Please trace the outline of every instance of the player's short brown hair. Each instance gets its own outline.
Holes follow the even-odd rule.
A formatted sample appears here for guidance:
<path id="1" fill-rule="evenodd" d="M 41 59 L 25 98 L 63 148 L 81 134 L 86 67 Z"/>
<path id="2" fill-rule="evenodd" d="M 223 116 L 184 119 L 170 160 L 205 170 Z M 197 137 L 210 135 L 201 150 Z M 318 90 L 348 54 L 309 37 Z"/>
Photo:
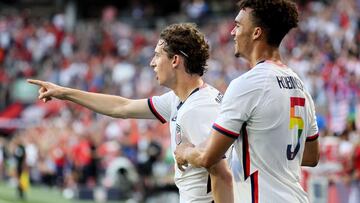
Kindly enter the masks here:
<path id="1" fill-rule="evenodd" d="M 205 39 L 204 34 L 200 32 L 195 24 L 191 23 L 180 23 L 178 24 L 173 24 L 166 27 L 160 34 L 160 39 L 165 41 L 164 49 L 167 53 L 169 57 L 173 57 L 175 54 L 182 55 L 185 59 L 185 69 L 187 73 L 192 74 L 196 74 L 202 76 L 206 70 L 206 63 L 209 57 L 209 46 Z"/>
<path id="2" fill-rule="evenodd" d="M 268 44 L 274 46 L 279 46 L 281 42 L 284 37 L 292 28 L 297 27 L 298 23 L 298 11 L 295 3 L 288 0 L 242 0 L 238 2 L 240 9 L 250 8 L 254 10 L 251 13 L 254 25 L 263 28 L 265 31 Z"/>

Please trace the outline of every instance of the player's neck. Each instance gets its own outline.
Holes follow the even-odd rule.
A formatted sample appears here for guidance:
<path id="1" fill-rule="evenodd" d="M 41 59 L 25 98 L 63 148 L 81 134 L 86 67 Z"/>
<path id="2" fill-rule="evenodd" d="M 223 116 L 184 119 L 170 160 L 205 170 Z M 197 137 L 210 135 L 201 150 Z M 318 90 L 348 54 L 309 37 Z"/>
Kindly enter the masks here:
<path id="1" fill-rule="evenodd" d="M 193 91 L 197 88 L 201 87 L 204 83 L 204 82 L 201 77 L 200 77 L 196 75 L 188 75 L 188 76 L 177 80 L 177 83 L 173 89 L 174 93 L 179 97 L 180 101 L 185 101 Z"/>
<path id="2" fill-rule="evenodd" d="M 263 61 L 270 60 L 276 62 L 280 62 L 281 60 L 279 50 L 277 47 L 268 46 L 268 45 L 263 44 L 256 47 L 255 48 L 250 57 L 250 63 L 251 67 L 253 67 L 258 64 L 258 63 Z"/>

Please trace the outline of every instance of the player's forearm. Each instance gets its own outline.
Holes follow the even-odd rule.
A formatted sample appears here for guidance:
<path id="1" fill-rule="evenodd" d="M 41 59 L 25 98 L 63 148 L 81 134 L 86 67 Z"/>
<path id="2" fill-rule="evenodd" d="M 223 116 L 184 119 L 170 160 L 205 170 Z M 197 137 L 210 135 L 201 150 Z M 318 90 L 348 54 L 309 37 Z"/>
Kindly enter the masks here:
<path id="1" fill-rule="evenodd" d="M 224 155 L 228 149 L 234 141 L 234 139 L 223 135 L 217 131 L 213 129 L 209 140 L 205 148 L 193 147 L 187 147 L 186 150 L 183 150 L 182 154 L 182 159 L 186 160 L 189 163 L 196 167 L 203 167 L 208 169 L 221 160 Z"/>
<path id="2" fill-rule="evenodd" d="M 99 93 L 93 93 L 79 90 L 70 88 L 64 88 L 63 91 L 64 97 L 65 99 L 73 102 L 90 109 L 96 112 L 113 117 L 123 118 L 127 118 L 127 112 L 125 111 L 125 107 L 128 103 L 130 99 L 123 98 L 118 96 L 101 94 Z"/>
<path id="3" fill-rule="evenodd" d="M 232 176 L 230 171 L 225 160 L 222 160 L 216 164 L 208 170 L 210 174 L 211 180 L 211 184 L 213 197 L 215 202 L 228 203 L 234 203 L 233 190 Z"/>
<path id="4" fill-rule="evenodd" d="M 228 181 L 223 179 L 220 177 L 218 177 L 210 175 L 211 176 L 212 186 L 213 189 L 212 190 L 214 201 L 215 202 L 228 203 L 232 203 L 234 202 L 233 191 L 232 180 Z"/>
<path id="5" fill-rule="evenodd" d="M 301 166 L 304 166 L 313 167 L 317 166 L 319 160 L 318 157 L 304 157 L 302 161 Z"/>
<path id="6" fill-rule="evenodd" d="M 206 162 L 205 163 L 203 156 L 204 158 L 204 150 L 200 148 L 194 147 L 189 147 L 185 152 L 185 159 L 187 162 L 195 167 L 200 167 L 209 168 L 209 167 Z"/>
<path id="7" fill-rule="evenodd" d="M 305 148 L 303 154 L 302 162 L 301 165 L 304 166 L 314 167 L 318 164 L 320 155 L 319 149 L 319 145 L 318 140 L 315 140 L 311 141 L 307 141 L 305 144 Z"/>
<path id="8" fill-rule="evenodd" d="M 301 166 L 315 167 L 317 164 L 316 162 L 310 161 L 305 161 L 303 160 L 301 164 Z"/>
<path id="9" fill-rule="evenodd" d="M 189 163 L 195 167 L 201 167 L 209 169 L 211 167 L 218 162 L 222 158 L 217 159 L 211 158 L 213 157 L 205 152 L 206 149 L 195 147 L 191 147 L 193 148 L 188 148 L 185 152 L 185 154 L 184 159 Z"/>

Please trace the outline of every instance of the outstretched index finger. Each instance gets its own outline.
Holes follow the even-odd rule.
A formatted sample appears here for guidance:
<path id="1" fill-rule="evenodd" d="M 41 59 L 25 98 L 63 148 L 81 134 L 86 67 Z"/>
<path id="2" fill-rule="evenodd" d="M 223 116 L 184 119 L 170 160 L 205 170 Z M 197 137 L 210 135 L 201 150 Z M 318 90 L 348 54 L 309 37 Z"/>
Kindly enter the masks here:
<path id="1" fill-rule="evenodd" d="M 41 86 L 45 86 L 45 82 L 40 80 L 28 79 L 27 78 L 27 82 L 33 84 Z"/>

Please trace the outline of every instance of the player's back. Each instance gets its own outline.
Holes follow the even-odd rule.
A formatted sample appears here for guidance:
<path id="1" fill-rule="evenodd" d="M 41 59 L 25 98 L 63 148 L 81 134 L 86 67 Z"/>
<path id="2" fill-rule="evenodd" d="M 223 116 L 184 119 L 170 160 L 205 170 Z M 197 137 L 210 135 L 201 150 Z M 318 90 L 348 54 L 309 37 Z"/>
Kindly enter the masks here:
<path id="1" fill-rule="evenodd" d="M 317 128 L 314 120 L 315 118 L 312 100 L 308 93 L 304 89 L 304 85 L 297 75 L 290 69 L 285 66 L 267 61 L 256 66 L 250 71 L 234 81 L 235 85 L 238 81 L 240 86 L 247 85 L 245 94 L 249 94 L 250 99 L 246 105 L 250 110 L 248 119 L 242 125 L 240 136 L 235 143 L 236 156 L 231 159 L 233 159 L 232 166 L 235 179 L 237 183 L 235 187 L 245 192 L 239 195 L 239 201 L 246 202 L 273 202 L 277 203 L 286 202 L 308 202 L 306 194 L 301 187 L 299 179 L 300 173 L 302 156 L 306 139 L 310 139 L 317 134 Z M 243 201 L 244 197 L 240 197 L 245 193 L 247 194 L 247 201 Z M 236 159 L 241 161 L 236 163 Z M 240 166 L 243 170 L 238 170 Z"/>

